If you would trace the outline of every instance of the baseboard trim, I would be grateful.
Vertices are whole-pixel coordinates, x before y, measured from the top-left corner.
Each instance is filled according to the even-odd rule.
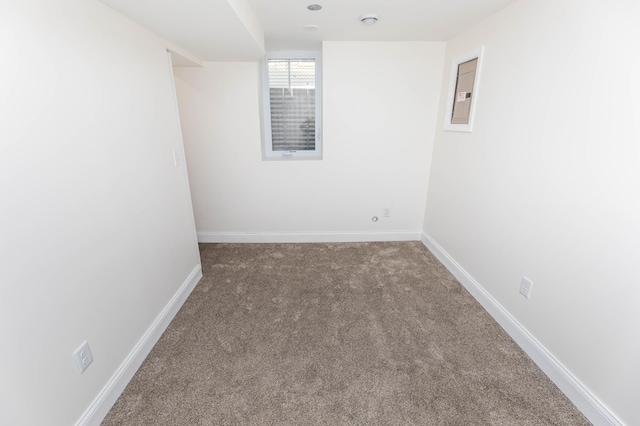
[[[85,412],[76,423],[76,426],[99,425],[141,365],[149,353],[196,285],[202,277],[202,265],[198,264],[144,334],[117,370]]]
[[[398,232],[376,232],[372,233],[364,232],[352,232],[348,233],[334,232],[308,233],[229,233],[197,232],[198,241],[202,243],[311,243],[334,242],[368,242],[391,241],[420,241],[420,231],[400,231]]]
[[[588,419],[596,426],[624,426],[624,423],[577,378],[505,308],[489,293],[430,236],[424,233],[420,236],[422,242],[445,266],[512,338]]]

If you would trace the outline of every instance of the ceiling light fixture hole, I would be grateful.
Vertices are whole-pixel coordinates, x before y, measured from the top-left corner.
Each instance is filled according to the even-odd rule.
[[[322,6],[318,4],[311,4],[307,6],[307,9],[311,11],[318,11],[322,9]]]
[[[362,15],[360,18],[361,23],[365,25],[372,25],[378,22],[378,15],[373,13],[367,13],[369,14]]]

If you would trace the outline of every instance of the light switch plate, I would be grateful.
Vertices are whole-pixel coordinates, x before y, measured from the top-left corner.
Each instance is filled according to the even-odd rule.
[[[181,156],[179,151],[177,150],[173,150],[173,158],[175,167],[177,167],[181,166],[182,162]]]

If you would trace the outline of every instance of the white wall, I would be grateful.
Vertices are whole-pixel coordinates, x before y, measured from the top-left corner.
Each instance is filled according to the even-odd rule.
[[[70,425],[80,418],[163,309],[199,263],[185,168],[173,166],[172,150],[182,150],[164,41],[94,0],[26,0],[0,3],[0,49],[3,59],[0,71],[0,289],[0,425]],[[71,354],[85,338],[89,341],[95,360],[83,375],[79,374]]]
[[[278,239],[289,241],[316,239],[417,238],[422,226],[432,146],[435,129],[444,53],[444,43],[410,42],[325,42],[323,51],[324,95],[324,158],[320,161],[263,161],[261,155],[259,95],[259,68],[257,63],[206,63],[205,68],[176,68],[176,80],[198,233],[202,241],[261,241]],[[383,218],[381,210],[386,207],[392,208],[391,218]],[[375,214],[381,218],[376,224],[370,220]]]
[[[640,424],[640,386],[640,330],[638,260],[640,253],[640,105],[636,99],[639,92],[640,8],[637,1],[582,1],[521,0],[449,42],[444,74],[448,76],[451,58],[484,44],[486,48],[474,133],[470,134],[442,131],[446,81],[443,86],[424,230],[525,327],[601,401],[628,424]],[[527,300],[517,292],[523,274],[535,282],[531,299]]]

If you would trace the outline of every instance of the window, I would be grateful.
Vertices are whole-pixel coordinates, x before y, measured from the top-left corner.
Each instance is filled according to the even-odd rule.
[[[321,61],[320,52],[272,52],[267,54],[263,62],[262,80],[264,157],[268,159],[320,159],[322,154],[321,121],[322,112]]]

